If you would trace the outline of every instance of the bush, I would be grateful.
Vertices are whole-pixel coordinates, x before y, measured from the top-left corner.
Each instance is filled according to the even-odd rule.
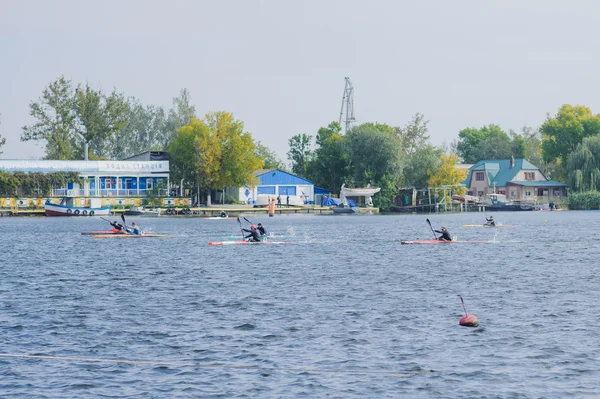
[[[596,191],[586,191],[588,192],[574,193],[570,193],[568,199],[568,203],[569,209],[574,210],[589,210],[593,209],[595,210],[600,209],[600,192]]]

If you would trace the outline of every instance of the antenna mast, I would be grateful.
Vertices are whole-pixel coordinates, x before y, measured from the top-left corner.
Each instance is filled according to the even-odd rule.
[[[344,112],[344,105],[345,107],[345,132],[347,133],[349,129],[351,123],[355,122],[354,111],[353,91],[353,87],[349,77],[345,77],[345,87],[343,96],[342,101],[340,115],[339,120],[339,124],[341,125]]]

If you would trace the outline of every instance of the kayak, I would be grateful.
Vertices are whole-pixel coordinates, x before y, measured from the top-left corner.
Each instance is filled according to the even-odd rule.
[[[450,241],[446,241],[431,239],[427,239],[429,240],[403,240],[402,239],[401,244],[453,244],[482,244],[488,242],[486,241],[480,241],[476,240],[466,241],[455,241],[457,240]]]
[[[235,241],[240,240],[240,235],[236,235],[238,236],[233,236],[221,237],[221,240],[224,241]],[[267,239],[271,239],[278,238],[278,239],[290,237],[294,237],[296,236],[286,235],[273,235],[269,234],[268,236],[267,234]]]
[[[495,225],[494,226],[486,224],[465,224],[462,226],[466,228],[473,227],[482,227],[486,228],[503,227],[513,227],[513,225],[504,225],[500,223]]]
[[[224,217],[217,216],[219,217],[205,217],[204,220],[226,220],[230,218],[228,216]]]
[[[103,234],[93,235],[92,238],[159,238],[174,237],[171,235],[160,234],[150,233],[146,233],[144,234],[139,235],[127,234]]]
[[[97,231],[81,232],[81,235],[109,235],[120,234],[124,234],[124,232],[122,231],[118,231],[118,232],[110,230],[106,231]]]
[[[237,240],[235,241],[220,241],[208,242],[209,246],[214,246],[237,245],[241,245],[272,244],[296,244],[295,242],[273,241],[252,242],[241,240]]]

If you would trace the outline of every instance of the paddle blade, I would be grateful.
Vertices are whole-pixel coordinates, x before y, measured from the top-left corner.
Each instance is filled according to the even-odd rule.
[[[121,217],[121,218],[125,226],[126,223],[124,214],[122,212]]]
[[[254,224],[253,223],[249,221],[246,217],[244,217],[242,218],[250,224]]]
[[[426,221],[429,225],[431,227],[432,226],[430,221],[427,217]]]

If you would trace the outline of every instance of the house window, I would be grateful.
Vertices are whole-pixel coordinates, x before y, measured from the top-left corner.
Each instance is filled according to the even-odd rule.
[[[511,198],[515,198],[516,196],[516,191],[512,190],[510,192],[510,196]]]
[[[484,181],[484,172],[476,172],[476,181]]]
[[[478,195],[479,197],[483,196],[484,192],[483,194],[483,191],[478,191]]]
[[[498,190],[498,192],[496,193],[500,194],[505,195],[505,191],[503,190]]]
[[[473,195],[473,191],[468,191],[467,194],[468,195],[472,196]]]
[[[146,181],[146,189],[148,190],[152,190],[153,186],[153,180],[152,178],[148,178]]]
[[[529,181],[534,180],[535,180],[535,172],[525,172],[525,180]]]
[[[531,191],[526,191],[525,194],[526,197],[530,197],[531,195]]]
[[[112,189],[113,187],[113,183],[111,178],[106,178],[105,181],[105,188],[108,189]]]

